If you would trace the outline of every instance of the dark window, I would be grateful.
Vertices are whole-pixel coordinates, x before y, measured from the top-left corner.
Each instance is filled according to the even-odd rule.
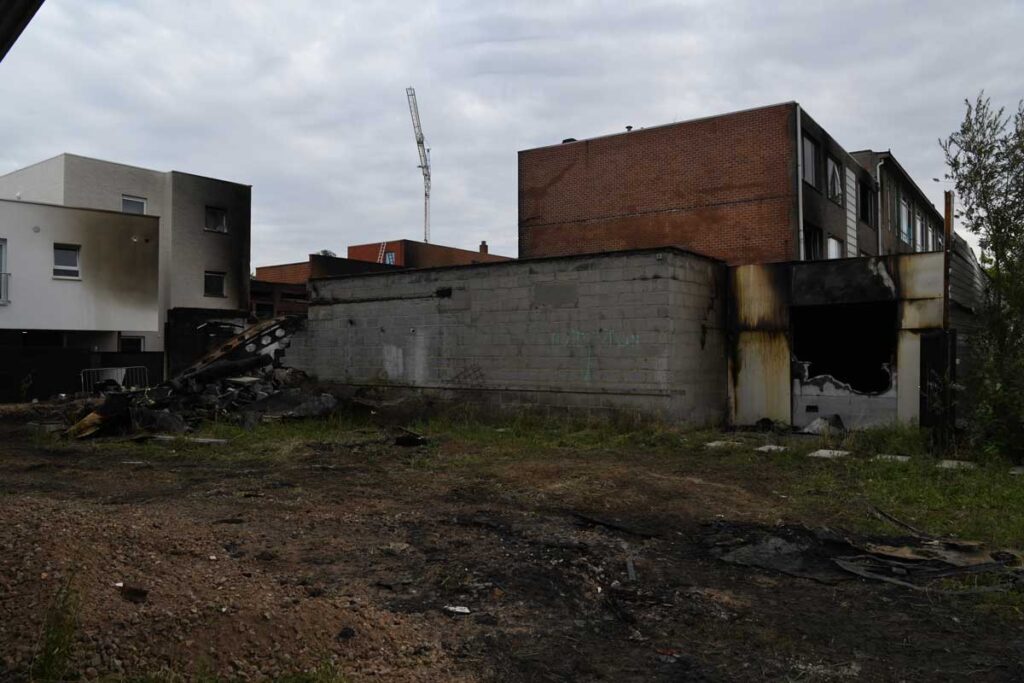
[[[121,336],[119,342],[119,350],[122,352],[128,352],[132,353],[144,351],[144,337],[140,336]]]
[[[205,229],[214,232],[227,233],[227,228],[226,211],[222,208],[210,206],[205,206]]]
[[[225,297],[225,282],[226,274],[222,272],[205,271],[204,276],[204,295],[208,297]]]
[[[146,198],[127,195],[122,195],[122,213],[139,214],[145,214],[146,212],[147,201]]]
[[[862,181],[858,183],[858,216],[861,221],[873,227],[876,227],[875,215],[876,213],[876,200],[875,193],[868,183]]]
[[[80,278],[80,245],[54,244],[53,276],[63,278]]]
[[[823,258],[823,237],[821,229],[811,226],[805,226],[804,233],[805,260],[819,260]]]
[[[261,319],[266,319],[274,317],[274,306],[272,302],[256,302],[255,305],[254,310],[256,318]]]
[[[841,164],[831,157],[827,157],[827,194],[830,199],[840,205],[843,205],[843,169]]]
[[[817,169],[818,149],[817,142],[804,135],[802,147],[803,180],[812,186],[817,187]]]
[[[899,233],[901,241],[909,245],[913,245],[913,230],[911,208],[906,198],[901,197],[899,203]]]
[[[385,257],[384,264],[394,265],[396,260],[396,255],[394,251],[389,251],[385,253]]]

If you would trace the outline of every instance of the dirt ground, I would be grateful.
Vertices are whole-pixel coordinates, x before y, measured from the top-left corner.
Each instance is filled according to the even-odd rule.
[[[11,420],[0,423],[0,680],[25,680],[38,645],[47,608],[67,580],[74,591],[76,628],[67,679],[282,679],[309,671],[329,671],[332,680],[487,681],[1023,680],[1024,631],[975,610],[974,597],[950,598],[857,579],[831,585],[721,562],[710,555],[708,540],[722,522],[773,524],[786,515],[769,473],[762,469],[723,473],[695,454],[653,455],[643,445],[576,452],[570,444],[552,451],[485,457],[474,444],[433,434],[429,447],[394,446],[374,426],[339,428],[336,434],[267,440],[274,457],[238,451],[242,446],[53,445]]]

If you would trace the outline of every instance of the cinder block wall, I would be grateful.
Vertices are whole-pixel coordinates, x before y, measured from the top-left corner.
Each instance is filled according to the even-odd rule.
[[[519,257],[527,258],[675,245],[734,264],[786,261],[798,258],[796,182],[795,105],[790,103],[519,152]]]
[[[501,406],[539,405],[593,412],[624,410],[688,424],[709,424],[724,421],[727,405],[725,340],[723,332],[724,266],[713,260],[671,249],[398,272],[314,281],[307,328],[294,337],[287,361],[323,380],[364,387],[415,387],[446,398],[466,397]]]

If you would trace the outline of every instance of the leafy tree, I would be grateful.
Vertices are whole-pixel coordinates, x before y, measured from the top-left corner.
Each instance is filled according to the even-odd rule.
[[[1007,114],[1004,108],[993,108],[990,98],[980,93],[974,102],[965,101],[966,113],[959,129],[940,142],[948,165],[947,177],[954,182],[962,225],[978,237],[982,252],[982,262],[990,276],[980,333],[972,336],[973,376],[967,378],[973,435],[986,450],[999,451],[1020,460],[1024,458],[1024,100],[1019,102],[1015,113]]]
[[[332,257],[336,257],[336,253],[328,249],[323,249],[318,252],[318,255]]]

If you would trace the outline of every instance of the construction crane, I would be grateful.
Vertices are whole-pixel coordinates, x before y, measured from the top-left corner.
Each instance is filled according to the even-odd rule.
[[[431,175],[429,154],[430,150],[426,145],[420,119],[415,91],[413,87],[408,87],[406,90],[410,112],[412,120],[415,138],[419,154],[420,162],[419,167],[422,172],[424,184],[424,242],[429,242],[430,220],[430,209]]]

